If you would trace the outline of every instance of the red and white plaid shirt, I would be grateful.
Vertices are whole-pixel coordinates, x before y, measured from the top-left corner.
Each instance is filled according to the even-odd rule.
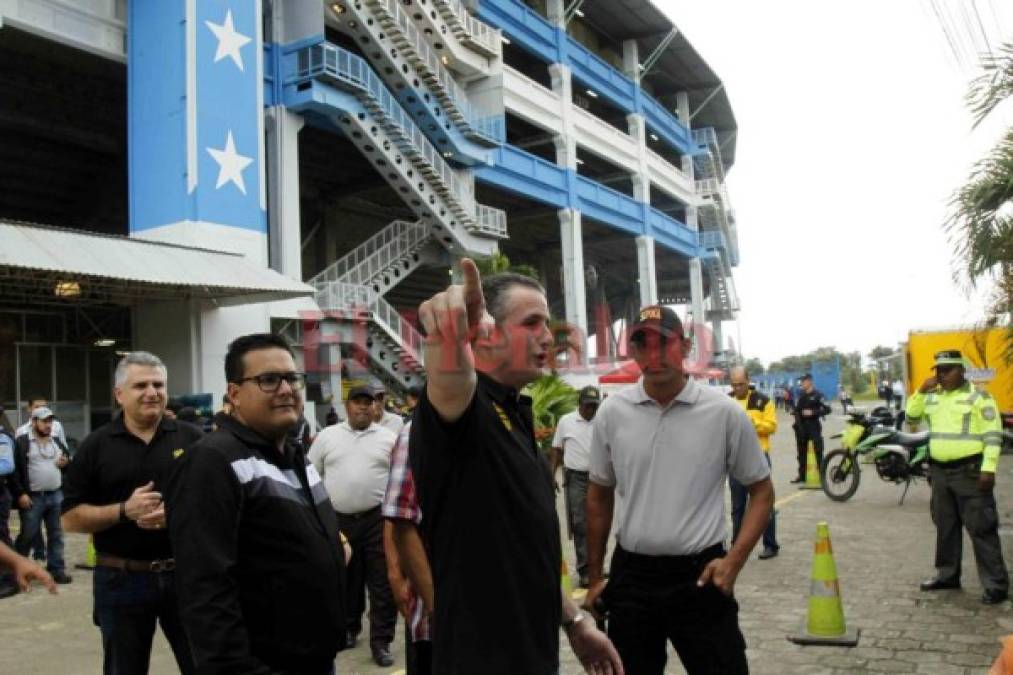
[[[417,526],[421,523],[422,515],[417,499],[414,480],[409,461],[409,438],[411,426],[411,421],[404,426],[399,435],[391,456],[391,469],[382,508],[382,514],[385,518],[409,521]],[[413,641],[431,641],[430,624],[422,601],[413,588],[410,593],[409,606],[410,617],[409,621]]]

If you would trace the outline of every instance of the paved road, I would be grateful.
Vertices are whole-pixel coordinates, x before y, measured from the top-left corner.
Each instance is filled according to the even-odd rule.
[[[878,480],[872,471],[865,472],[857,495],[847,504],[832,503],[819,492],[800,492],[788,482],[794,469],[793,440],[784,417],[781,431],[775,437],[773,453],[775,486],[778,494],[781,555],[767,562],[754,559],[745,567],[737,586],[742,625],[748,644],[752,672],[761,674],[898,672],[902,673],[981,674],[998,652],[998,636],[1013,632],[1009,603],[998,607],[983,607],[969,543],[965,543],[964,590],[925,595],[917,590],[918,581],[932,573],[933,530],[928,513],[928,487],[923,483],[912,488],[903,506],[897,505],[901,489]],[[38,592],[0,601],[0,629],[8,664],[17,661],[17,673],[47,675],[60,672],[86,675],[101,673],[101,649],[97,630],[91,623],[91,586],[89,573],[75,571],[75,582],[54,598]],[[786,635],[796,630],[804,617],[816,521],[829,521],[848,623],[863,630],[858,648],[799,647],[786,641]],[[369,675],[404,672],[401,628],[394,646],[397,664],[387,670],[373,666],[366,646],[339,655],[338,673]],[[1003,535],[1007,562],[1013,560],[1013,458],[1002,458],[997,483],[1001,522],[1011,530]],[[176,673],[167,645],[158,634],[152,660],[152,674]],[[581,672],[565,640],[561,650],[562,672],[567,675]],[[78,561],[83,557],[83,539],[71,536],[69,558]],[[683,673],[673,656],[668,673]],[[828,422],[828,433],[842,426],[837,419]],[[563,546],[573,568],[572,546]],[[482,590],[494,597],[494,587]]]

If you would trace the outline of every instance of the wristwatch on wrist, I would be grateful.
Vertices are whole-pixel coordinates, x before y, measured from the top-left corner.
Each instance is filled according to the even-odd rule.
[[[562,628],[567,631],[574,627],[586,618],[587,614],[582,609],[578,609],[577,613],[571,618],[562,622]]]

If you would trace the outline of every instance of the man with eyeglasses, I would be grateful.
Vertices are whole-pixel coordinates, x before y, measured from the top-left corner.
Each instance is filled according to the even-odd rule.
[[[931,516],[937,530],[935,564],[938,574],[920,585],[922,592],[960,588],[962,549],[962,527],[967,529],[973,546],[980,581],[984,589],[982,603],[997,604],[1008,599],[1009,581],[998,533],[998,517],[994,494],[995,476],[1002,440],[1002,424],[996,402],[988,392],[976,390],[965,378],[965,363],[960,350],[945,350],[934,354],[935,377],[929,377],[909,400],[906,409],[906,420],[913,428],[924,421],[930,429],[929,452],[931,487]]]
[[[176,557],[180,609],[199,673],[218,673],[327,675],[334,672],[334,657],[344,646],[344,556],[340,547],[337,521],[321,479],[300,448],[287,437],[303,410],[304,374],[296,371],[292,350],[280,336],[265,333],[242,336],[231,343],[225,358],[225,374],[233,413],[215,416],[216,431],[177,458],[179,463],[166,496],[169,531]]]
[[[643,373],[639,382],[609,397],[601,405],[594,419],[587,504],[590,589],[584,606],[608,613],[608,631],[628,672],[638,675],[663,675],[667,658],[666,642],[672,643],[688,673],[747,674],[745,642],[738,624],[738,605],[733,595],[735,580],[768,522],[774,494],[768,466],[749,418],[739,405],[715,389],[701,386],[685,373],[683,364],[692,346],[676,313],[665,305],[643,307],[631,331],[630,353]],[[741,529],[730,550],[725,550],[726,529],[724,486],[729,475],[747,487],[749,498]],[[624,501],[607,583],[603,576],[606,545],[611,526],[616,491]]]
[[[346,420],[319,433],[309,452],[309,459],[323,479],[341,530],[348,539],[353,551],[347,571],[346,646],[354,647],[361,629],[367,588],[369,595],[369,643],[373,660],[383,668],[393,664],[390,646],[395,634],[397,608],[388,579],[383,546],[383,521],[381,509],[390,472],[392,452],[398,437],[392,431],[375,422],[375,390],[368,385],[357,384],[351,387],[345,400]]]

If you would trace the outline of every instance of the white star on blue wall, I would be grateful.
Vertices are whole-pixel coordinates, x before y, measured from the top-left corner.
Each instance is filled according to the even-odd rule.
[[[206,26],[214,34],[218,41],[214,62],[218,62],[226,57],[230,57],[240,71],[244,70],[241,48],[252,41],[252,38],[235,31],[231,9],[227,11],[226,15],[222,24],[216,24],[210,21],[205,21]]]
[[[232,133],[230,129],[223,149],[219,149],[208,147],[207,151],[219,166],[219,171],[215,188],[219,189],[228,182],[232,182],[240,191],[244,195],[246,195],[246,188],[242,173],[254,160],[250,157],[239,154],[236,149]]]

